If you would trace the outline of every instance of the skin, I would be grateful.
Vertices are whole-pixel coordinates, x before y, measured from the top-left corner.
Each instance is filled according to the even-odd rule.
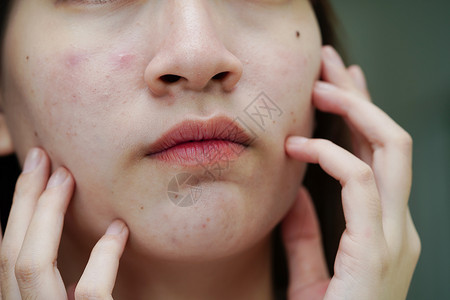
[[[226,299],[271,299],[269,233],[283,219],[283,236],[288,252],[291,278],[289,299],[404,299],[421,248],[407,205],[411,181],[411,140],[408,134],[371,103],[362,71],[357,65],[347,69],[331,46],[322,48],[319,29],[309,1],[123,1],[101,4],[71,1],[23,0],[15,2],[4,41],[1,80],[0,154],[15,152],[25,169],[18,181],[8,225],[0,250],[2,299],[88,299]],[[207,118],[218,114],[243,118],[259,136],[215,182],[204,176],[202,167],[167,166],[146,156],[147,147],[171,126],[187,118]],[[309,195],[298,183],[303,179],[306,163],[317,163],[344,186],[342,197],[347,226],[337,254],[334,277],[329,279],[323,258],[317,221]],[[353,130],[356,147],[354,155],[327,141],[311,139],[314,108],[343,116]],[[189,207],[177,207],[167,198],[167,185],[174,175],[186,171],[199,176],[202,193],[196,204]],[[283,114],[262,131],[242,112],[262,90],[282,109]],[[176,74],[182,79],[174,83],[161,81],[161,75]],[[213,78],[221,72],[228,72],[226,78]]]

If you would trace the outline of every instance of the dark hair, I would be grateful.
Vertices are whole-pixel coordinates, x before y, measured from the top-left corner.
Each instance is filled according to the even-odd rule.
[[[333,266],[340,238],[345,226],[340,195],[341,187],[339,183],[326,174],[316,165],[309,165],[303,184],[307,187],[313,198],[316,210],[319,217],[327,263],[330,274],[333,274]],[[11,204],[14,186],[21,169],[14,154],[0,159],[0,190],[1,220],[2,228],[5,228]],[[349,149],[349,131],[342,119],[337,116],[316,111],[316,125],[314,136],[331,140],[337,144]],[[337,38],[336,29],[338,21],[328,0],[311,0],[319,24],[324,45],[333,45],[345,59],[345,53]],[[285,252],[281,237],[279,224],[275,229],[273,235],[273,277],[275,289],[280,299],[285,298],[288,284],[288,272]],[[0,46],[2,46],[3,36],[12,0],[4,0],[0,5]]]

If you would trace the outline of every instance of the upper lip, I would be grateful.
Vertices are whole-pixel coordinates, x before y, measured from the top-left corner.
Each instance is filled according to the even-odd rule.
[[[227,140],[232,142],[241,144],[245,146],[249,146],[253,139],[246,132],[237,122],[237,121],[225,116],[220,116],[205,120],[199,120],[189,119],[175,125],[167,131],[149,147],[150,154],[154,154],[165,150],[180,144],[188,142],[208,140]]]

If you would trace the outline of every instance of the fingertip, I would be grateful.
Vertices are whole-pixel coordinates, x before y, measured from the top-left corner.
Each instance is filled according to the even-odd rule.
[[[299,136],[291,136],[287,138],[286,143],[286,147],[292,149],[290,148],[295,148],[301,146],[306,143],[309,139],[305,137]]]
[[[355,84],[361,91],[365,91],[367,88],[367,84],[366,79],[364,73],[362,69],[359,65],[353,65],[348,68],[348,71]]]
[[[107,229],[105,234],[108,235],[118,235],[122,234],[126,229],[127,231],[127,227],[124,222],[119,219],[117,219],[112,222]]]

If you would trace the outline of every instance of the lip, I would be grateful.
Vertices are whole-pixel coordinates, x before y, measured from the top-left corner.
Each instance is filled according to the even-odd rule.
[[[235,121],[225,116],[221,116],[205,120],[197,120],[189,119],[175,125],[165,133],[149,147],[149,155],[161,161],[183,165],[208,164],[216,163],[222,160],[228,162],[237,158],[251,143],[254,139]]]
[[[239,125],[237,121],[224,116],[220,116],[205,120],[201,120],[189,119],[175,125],[166,132],[149,147],[149,155],[161,161],[183,165],[206,164],[216,163],[221,160],[231,161],[235,159],[251,144],[254,139]]]

